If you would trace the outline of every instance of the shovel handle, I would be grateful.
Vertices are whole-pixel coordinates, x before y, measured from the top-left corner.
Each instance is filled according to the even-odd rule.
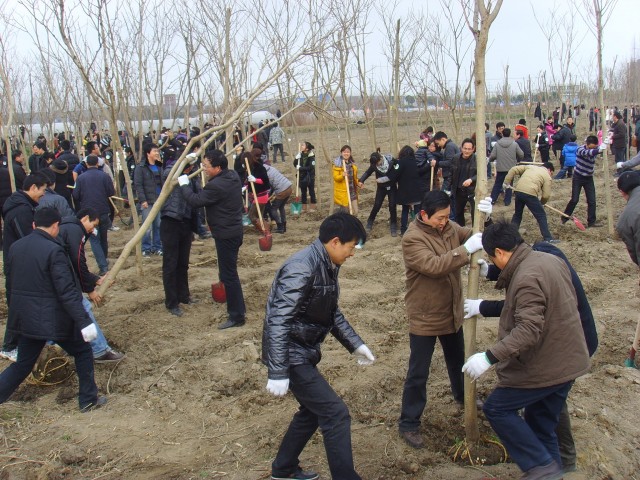
[[[251,184],[251,189],[253,193],[255,202],[256,202],[256,207],[258,214],[262,231],[264,232],[265,229],[260,206],[259,204],[258,197],[256,193],[255,186],[253,182],[249,182],[250,186]],[[245,164],[247,171],[248,175],[251,175],[251,171],[248,159],[246,157],[245,159]]]
[[[569,215],[568,215],[561,211],[555,208],[550,206],[551,205],[544,204],[544,208],[545,207],[554,212],[559,214],[564,217],[568,219],[572,219],[573,217]]]

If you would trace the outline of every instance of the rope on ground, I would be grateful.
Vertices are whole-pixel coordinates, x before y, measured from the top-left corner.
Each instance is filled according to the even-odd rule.
[[[37,377],[35,372],[32,371],[30,375],[27,379],[28,384],[39,386],[54,386],[63,383],[73,375],[73,372],[71,373],[63,379],[55,382],[48,382],[44,380],[56,371],[65,367],[69,364],[69,360],[64,357],[53,357],[48,359],[43,368],[38,373]],[[50,364],[54,361],[61,361],[60,365],[55,366],[50,368]]]

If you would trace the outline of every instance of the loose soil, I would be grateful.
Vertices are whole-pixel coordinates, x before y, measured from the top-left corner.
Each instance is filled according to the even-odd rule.
[[[172,317],[164,307],[160,256],[143,260],[143,276],[137,276],[133,257],[129,259],[96,315],[112,347],[128,354],[120,364],[96,365],[96,382],[109,401],[105,407],[83,415],[77,408],[77,380],[65,358],[39,364],[56,371],[39,382],[23,384],[7,404],[0,405],[0,480],[73,479],[269,479],[270,464],[297,404],[291,395],[276,399],[265,392],[266,370],[259,360],[265,300],[275,271],[288,256],[315,240],[320,222],[329,212],[330,170],[324,166],[318,180],[322,202],[318,212],[288,218],[286,235],[274,235],[272,251],[259,251],[257,232],[247,226],[238,264],[247,306],[247,326],[221,331],[215,327],[226,319],[225,306],[212,302],[209,285],[218,280],[215,248],[211,240],[194,243],[189,274],[192,293],[201,303],[184,307],[183,318]],[[503,452],[497,447],[471,453],[472,463],[451,460],[464,438],[463,413],[452,400],[441,349],[435,350],[422,429],[427,448],[415,451],[399,440],[397,422],[409,351],[404,302],[404,271],[399,238],[390,237],[386,204],[366,245],[341,268],[341,309],[378,358],[374,365],[362,368],[332,337],[324,343],[321,370],[351,410],[354,459],[363,479],[517,479],[521,474],[515,463],[496,463]],[[550,228],[581,278],[595,315],[601,343],[589,373],[576,381],[568,400],[578,455],[578,470],[564,479],[639,479],[640,461],[640,429],[638,422],[640,371],[622,367],[638,319],[638,273],[621,241],[610,236],[606,227],[580,232],[571,221],[562,226],[558,215],[549,214]],[[301,456],[304,468],[317,470],[323,479],[330,479],[321,436],[317,432]],[[353,144],[360,171],[367,169],[370,150],[363,127],[356,127]],[[496,339],[497,319],[481,319],[478,323],[478,349],[485,349]],[[555,181],[551,205],[562,210],[570,196],[570,180]],[[110,234],[110,256],[113,262],[133,232],[124,228]],[[359,219],[366,221],[374,196],[374,182],[370,179],[361,193]],[[541,239],[536,222],[527,211],[522,226],[529,244]],[[477,382],[478,396],[484,399],[495,385],[495,374],[489,373]],[[602,169],[598,173],[598,217],[606,223]],[[498,300],[503,294],[488,283],[480,283],[481,298]],[[625,204],[611,181],[613,211],[616,219]],[[494,215],[510,217],[513,207],[504,207],[499,200]],[[583,196],[575,213],[586,224],[586,203]],[[481,433],[494,441],[491,430],[480,412]],[[292,179],[295,173],[290,162],[275,165]],[[6,305],[0,306],[0,318],[6,318]],[[65,357],[55,350],[48,357]],[[330,144],[336,152],[339,140]],[[9,364],[0,359],[0,369]]]

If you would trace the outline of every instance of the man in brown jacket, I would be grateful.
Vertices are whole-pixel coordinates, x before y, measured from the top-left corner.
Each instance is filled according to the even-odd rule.
[[[522,478],[541,480],[557,480],[562,478],[563,472],[555,431],[561,410],[575,379],[589,371],[589,356],[578,310],[576,295],[566,263],[556,256],[532,250],[523,240],[514,224],[499,222],[486,228],[482,238],[483,247],[493,263],[502,270],[495,289],[506,289],[506,296],[499,323],[498,342],[485,351],[472,355],[461,369],[475,380],[495,364],[499,384],[484,403],[483,412],[511,457],[525,474]],[[524,409],[524,418],[518,414],[520,409]]]
[[[464,362],[464,343],[462,325],[464,321],[461,268],[469,262],[469,255],[481,249],[481,233],[472,235],[472,230],[449,221],[450,203],[448,195],[443,191],[434,191],[427,192],[422,202],[420,213],[408,228],[402,239],[403,258],[405,263],[406,285],[405,303],[409,322],[410,356],[403,394],[399,429],[401,437],[413,448],[422,448],[424,444],[419,432],[421,416],[426,405],[426,388],[432,356],[437,338],[442,346],[454,400],[462,405],[464,397],[461,369]],[[488,216],[491,212],[491,198],[478,201],[478,210]]]

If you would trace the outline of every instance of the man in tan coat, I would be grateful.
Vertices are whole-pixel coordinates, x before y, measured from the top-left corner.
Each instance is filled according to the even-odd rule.
[[[494,364],[499,384],[485,401],[483,408],[486,417],[510,456],[525,474],[522,478],[537,480],[560,480],[563,475],[557,437],[555,431],[561,411],[575,379],[589,371],[589,356],[578,309],[576,293],[571,280],[571,274],[565,262],[556,256],[534,250],[522,240],[514,223],[500,222],[487,226],[482,239],[483,247],[493,263],[502,271],[496,284],[496,289],[506,289],[505,303],[501,312],[497,342],[484,352],[473,354],[461,369],[475,381]],[[524,416],[518,413],[524,408]]]
[[[544,240],[550,243],[559,243],[559,239],[554,239],[548,227],[546,213],[543,206],[549,200],[551,193],[552,176],[554,171],[553,163],[545,162],[541,166],[533,165],[518,165],[510,169],[505,179],[504,189],[513,188],[515,191],[515,209],[511,222],[515,224],[519,227],[522,220],[523,211],[525,206],[527,206],[538,222],[539,227]],[[512,182],[517,175],[520,178],[516,186],[512,188]]]
[[[421,448],[425,445],[419,432],[421,416],[426,405],[426,388],[431,360],[437,338],[442,346],[454,400],[462,405],[464,398],[462,368],[464,361],[464,343],[462,325],[464,321],[461,268],[469,262],[469,255],[481,249],[481,233],[472,235],[472,230],[449,221],[450,199],[444,191],[430,191],[424,197],[419,215],[409,226],[402,240],[403,259],[405,263],[406,285],[405,303],[409,322],[410,356],[403,394],[399,429],[401,437],[413,448]],[[489,215],[491,211],[491,198],[478,202],[478,210]]]

